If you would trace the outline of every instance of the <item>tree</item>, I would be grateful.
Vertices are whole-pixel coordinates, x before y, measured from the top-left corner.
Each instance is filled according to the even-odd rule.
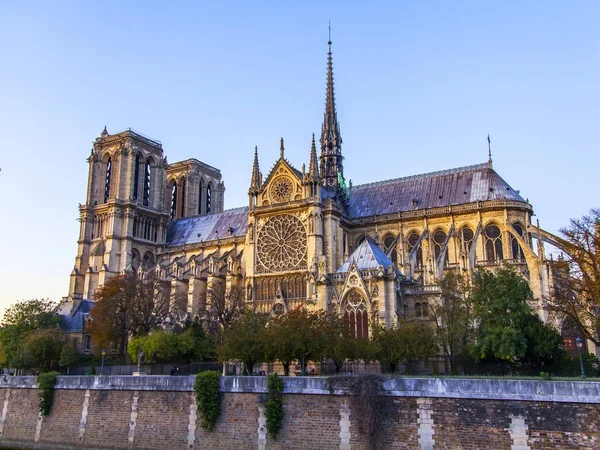
[[[47,299],[33,299],[31,300],[18,302],[10,306],[5,312],[0,333],[0,343],[4,351],[5,362],[9,367],[24,368],[30,365],[31,361],[27,354],[26,343],[28,337],[37,330],[58,328],[60,319],[56,312],[57,304]]]
[[[374,356],[380,363],[383,370],[388,370],[395,373],[398,364],[407,362],[411,359],[422,359],[436,355],[438,350],[435,334],[433,329],[427,325],[414,322],[401,321],[387,330],[383,325],[377,324],[373,327],[373,337],[372,341]]]
[[[331,359],[334,364],[336,373],[339,374],[346,360],[361,359],[361,344],[350,330],[349,323],[337,314],[328,314],[323,318],[321,327],[322,357]],[[364,341],[368,340],[365,337]]]
[[[600,346],[600,256],[597,251],[600,246],[600,209],[591,209],[589,214],[579,219],[571,219],[569,225],[559,230],[561,237],[558,244],[565,253],[565,257],[552,263],[554,279],[555,295],[548,300],[547,307],[561,318],[568,316],[572,319],[585,337],[593,342],[596,346]]]
[[[56,367],[60,358],[64,343],[64,336],[60,329],[56,328],[47,328],[45,329],[39,329],[30,334],[27,338],[25,345],[25,351],[27,356],[30,360],[33,367],[39,367],[44,373]]]
[[[67,375],[71,366],[77,364],[80,358],[80,356],[76,349],[76,344],[75,340],[71,339],[67,339],[63,346],[58,363],[60,367],[67,368]]]
[[[469,287],[465,278],[459,274],[452,271],[446,273],[440,282],[441,296],[441,301],[430,308],[430,312],[435,321],[436,333],[443,352],[450,368],[451,373],[456,374],[458,370],[459,361],[467,359],[467,349],[473,338],[473,328],[472,324],[473,312],[472,304],[469,295]]]
[[[119,343],[119,355],[124,357],[130,333],[135,336],[148,334],[152,330],[167,325],[173,326],[180,323],[183,315],[181,302],[177,295],[171,296],[170,287],[167,282],[160,280],[153,274],[149,274],[143,278],[139,278],[134,272],[110,278],[97,292],[95,296],[96,303],[91,312],[92,324],[92,336],[97,350],[101,348],[107,348],[111,342]]]
[[[217,336],[225,329],[230,327],[243,315],[247,308],[245,299],[243,286],[233,286],[228,290],[220,283],[213,282],[211,286],[207,291],[207,301],[206,310],[201,318],[204,322],[210,334]]]
[[[472,293],[477,329],[476,339],[470,351],[476,359],[494,359],[510,363],[514,366],[525,366],[537,370],[545,364],[557,361],[562,355],[562,339],[556,330],[543,322],[534,312],[526,301],[532,296],[528,284],[519,274],[505,267],[495,274],[481,269],[475,273]]]
[[[254,365],[265,359],[265,329],[268,319],[268,315],[263,314],[252,311],[248,311],[234,324],[230,327],[223,330],[223,336],[222,343],[217,347],[218,356],[221,361],[235,360],[241,360],[244,365],[244,369],[247,374],[252,374]]]

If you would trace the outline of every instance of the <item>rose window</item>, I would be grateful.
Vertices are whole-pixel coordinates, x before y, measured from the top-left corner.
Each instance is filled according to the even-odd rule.
[[[292,180],[286,177],[278,177],[272,184],[270,190],[271,197],[274,202],[279,203],[288,202],[291,198],[293,189],[293,185]]]
[[[296,270],[306,266],[307,241],[305,225],[297,217],[290,215],[282,215],[273,217],[266,222],[259,232],[257,241],[258,259],[261,267],[269,271],[275,271]]]

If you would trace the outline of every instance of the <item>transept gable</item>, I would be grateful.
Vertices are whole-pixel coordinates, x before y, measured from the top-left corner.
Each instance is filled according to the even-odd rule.
[[[259,198],[259,206],[266,206],[285,203],[297,200],[301,200],[303,196],[302,179],[302,173],[296,169],[282,156],[275,164],[263,184]]]

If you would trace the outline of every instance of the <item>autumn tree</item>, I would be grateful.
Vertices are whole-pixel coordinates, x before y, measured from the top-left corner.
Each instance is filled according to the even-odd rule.
[[[472,303],[468,293],[470,289],[466,278],[455,272],[451,271],[446,273],[440,282],[441,296],[440,302],[430,308],[431,315],[434,320],[439,343],[450,369],[451,373],[456,374],[460,362],[468,358],[468,347],[473,338],[473,312]]]
[[[596,346],[600,346],[600,255],[596,252],[600,246],[600,209],[592,209],[589,214],[577,219],[571,219],[569,225],[559,230],[561,239],[557,242],[566,255],[558,261],[552,263],[554,279],[555,295],[548,300],[547,308],[561,318],[570,317],[585,337],[593,342]]]
[[[129,335],[145,335],[154,329],[169,325],[171,327],[181,321],[183,314],[176,306],[182,304],[171,293],[169,283],[159,279],[152,274],[148,274],[142,278],[133,273],[111,277],[95,294],[96,304],[91,311],[92,325],[92,335],[97,350],[101,348],[107,348],[111,342],[119,344],[118,352],[121,357],[125,355]]]

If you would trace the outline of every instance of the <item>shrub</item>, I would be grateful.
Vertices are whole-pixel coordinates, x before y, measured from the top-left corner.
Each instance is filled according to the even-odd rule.
[[[60,374],[57,372],[47,372],[41,374],[37,376],[36,381],[40,390],[39,397],[39,411],[42,416],[48,416],[50,413],[53,404],[54,388],[56,381],[56,377]]]
[[[284,385],[283,381],[277,373],[268,376],[268,390],[266,406],[265,409],[267,430],[274,439],[281,427],[284,413],[281,397],[281,392],[283,391]]]
[[[194,389],[199,410],[202,416],[202,420],[201,424],[202,428],[211,431],[213,430],[217,419],[220,414],[221,404],[220,379],[220,373],[216,371],[205,371],[197,374]]]

